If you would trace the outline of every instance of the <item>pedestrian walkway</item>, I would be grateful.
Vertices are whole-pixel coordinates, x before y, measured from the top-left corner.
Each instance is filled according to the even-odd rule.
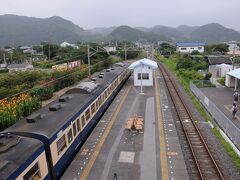
[[[236,113],[236,117],[235,121],[232,117],[232,112],[231,110],[233,103],[234,98],[233,100],[234,89],[228,88],[200,88],[200,89],[208,99],[209,99],[226,115],[239,129],[240,127],[240,102],[239,100],[237,104],[238,108],[238,112]]]
[[[163,85],[164,81],[161,75],[158,72],[155,78],[155,85],[152,87],[143,87],[144,95],[140,94],[140,87],[133,87],[133,77],[131,77],[103,116],[98,124],[70,165],[61,179],[88,179],[111,180],[116,176],[118,180],[143,180],[147,179],[155,180],[159,179],[184,180],[189,178],[174,122],[170,105]],[[134,130],[125,129],[125,125],[128,119],[135,115],[142,117],[144,125],[143,132]]]

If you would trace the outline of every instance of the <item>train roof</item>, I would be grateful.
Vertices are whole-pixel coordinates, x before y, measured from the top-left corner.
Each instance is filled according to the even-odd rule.
[[[19,121],[9,128],[4,131],[7,132],[21,132],[42,135],[50,139],[65,125],[67,121],[68,121],[96,95],[102,91],[109,83],[115,79],[117,75],[121,74],[128,64],[119,65],[115,66],[111,69],[105,70],[101,72],[99,76],[95,77],[94,81],[88,81],[82,82],[73,88],[69,90],[58,100],[56,100],[48,105],[38,110],[28,117]],[[31,122],[31,119],[36,119],[36,122]],[[50,111],[50,109],[54,109],[57,111]],[[83,88],[84,83],[86,88]],[[26,122],[30,120],[31,123]],[[60,101],[66,101],[64,102],[58,102]]]
[[[0,135],[0,179],[5,179],[7,178],[13,173],[23,164],[40,149],[44,145],[38,140],[26,137]]]

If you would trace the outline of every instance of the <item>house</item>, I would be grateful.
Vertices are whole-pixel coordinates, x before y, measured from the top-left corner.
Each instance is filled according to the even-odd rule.
[[[23,71],[32,70],[33,69],[33,65],[32,65],[28,63],[23,63],[19,64],[11,64],[7,66],[7,69],[9,69],[9,72]]]
[[[65,41],[66,42],[61,43],[60,46],[64,48],[68,47],[72,47],[73,48],[78,49],[78,46],[74,44],[71,44]]]
[[[134,70],[134,86],[153,86],[153,70],[157,68],[158,67],[156,62],[148,59],[143,58],[145,59],[142,59],[133,63],[129,66],[129,70],[130,69]]]
[[[239,50],[239,47],[236,41],[230,41],[227,43],[229,51],[231,52],[232,51]]]
[[[227,72],[233,68],[232,65],[232,61],[230,57],[226,56],[206,56],[206,60],[208,64],[209,68],[209,72],[212,74],[212,78],[216,78],[223,77],[223,73],[226,72]],[[222,65],[220,64],[226,64],[224,65],[220,66]]]
[[[30,49],[27,49],[23,50],[23,53],[26,54],[36,54],[38,52],[36,50]]]
[[[176,51],[182,53],[192,53],[193,51],[197,51],[201,53],[205,52],[204,51],[204,49],[205,43],[203,42],[177,42],[176,45],[177,46]]]
[[[107,46],[103,48],[109,53],[110,52],[116,52],[116,47],[114,46]]]
[[[218,65],[216,65],[216,68],[218,68],[218,74],[217,72],[218,77],[225,77],[228,71],[229,72],[233,70],[233,66],[228,64],[223,64],[225,63]]]
[[[239,85],[240,75],[240,68],[233,70],[227,73],[226,75],[225,82],[225,86],[232,88],[232,87],[236,88],[234,89],[237,90]]]

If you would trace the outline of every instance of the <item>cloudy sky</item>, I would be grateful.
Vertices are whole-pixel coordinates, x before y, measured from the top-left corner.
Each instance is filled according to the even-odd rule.
[[[0,14],[12,14],[43,18],[57,15],[72,21],[82,27],[86,29],[97,27],[115,26],[119,25],[142,26],[150,27],[156,25],[176,26],[184,24],[187,25],[202,25],[207,23],[216,22],[234,29],[240,30],[240,23],[239,19],[240,15],[240,0],[0,0]]]

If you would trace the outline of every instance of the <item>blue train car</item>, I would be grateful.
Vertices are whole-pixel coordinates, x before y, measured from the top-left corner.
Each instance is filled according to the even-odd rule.
[[[119,63],[102,72],[96,77],[89,81],[82,82],[69,90],[61,97],[47,106],[40,109],[33,114],[17,123],[3,132],[4,136],[20,136],[24,138],[32,139],[40,143],[39,149],[33,151],[39,155],[43,155],[40,153],[44,153],[46,167],[47,172],[39,173],[41,179],[58,179],[71,161],[98,122],[99,119],[130,75],[132,73],[128,69],[128,63]],[[40,170],[41,161],[38,162],[34,159],[36,155],[29,157],[29,160],[35,163],[30,164],[32,165],[23,163],[24,168],[26,165],[27,169],[24,173],[28,173],[27,170],[33,172],[32,168]],[[17,144],[15,147],[9,149],[19,149]],[[19,179],[24,179],[21,175]],[[37,162],[38,168],[36,168],[36,162]],[[40,156],[42,161],[44,158]],[[1,166],[0,168],[0,174],[1,172]]]

